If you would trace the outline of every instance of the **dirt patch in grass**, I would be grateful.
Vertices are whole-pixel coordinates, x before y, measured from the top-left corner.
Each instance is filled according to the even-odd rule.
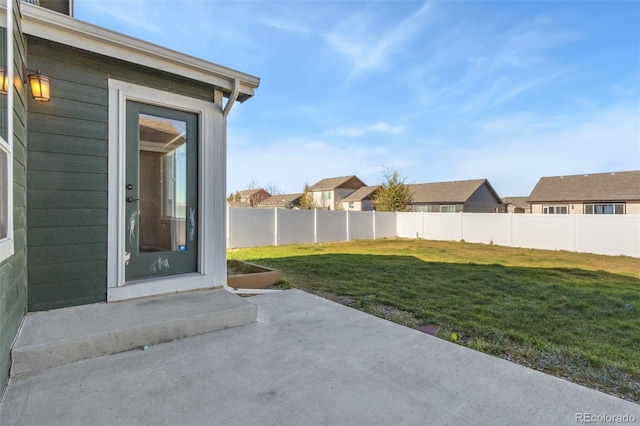
[[[302,289],[305,291],[315,295],[362,311],[386,320],[394,322],[403,325],[407,327],[416,329],[422,325],[417,317],[413,313],[399,309],[397,307],[376,303],[370,300],[356,299],[351,297],[338,295],[330,292],[314,289]]]

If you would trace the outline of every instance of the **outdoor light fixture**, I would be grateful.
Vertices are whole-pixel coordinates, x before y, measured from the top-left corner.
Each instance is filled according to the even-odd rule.
[[[36,100],[46,102],[50,101],[50,78],[44,75],[38,70],[30,73],[28,69],[28,78],[30,86],[32,97]]]
[[[29,84],[32,96],[35,100],[46,102],[50,101],[50,78],[42,74],[40,70],[35,70],[26,68],[23,63],[23,80],[25,84],[29,81]]]
[[[0,67],[0,94],[6,94],[8,93],[9,81],[7,69],[6,67]]]

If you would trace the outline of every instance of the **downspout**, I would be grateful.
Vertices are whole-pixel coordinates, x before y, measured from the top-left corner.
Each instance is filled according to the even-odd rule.
[[[223,110],[224,128],[224,142],[226,148],[226,142],[227,132],[226,123],[228,115],[239,94],[239,85],[240,87],[239,79],[235,78],[233,82],[233,88],[228,100]],[[228,285],[225,279],[224,283],[223,288],[228,291],[234,294],[261,294],[274,292],[281,291],[279,290],[253,289],[239,289],[228,286]]]
[[[233,88],[228,100],[224,108],[223,113],[223,117],[226,123],[226,121],[227,117],[229,113],[239,94],[239,88],[240,84],[238,78],[235,78],[233,82]],[[226,138],[226,126],[225,128],[225,140]]]

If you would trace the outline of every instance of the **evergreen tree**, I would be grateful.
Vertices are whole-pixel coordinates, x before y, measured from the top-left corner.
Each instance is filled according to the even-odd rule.
[[[312,209],[317,208],[313,199],[313,195],[310,190],[310,186],[306,182],[304,185],[303,194],[300,199],[300,208],[303,209]]]
[[[400,177],[398,171],[387,167],[383,176],[385,180],[379,187],[374,196],[373,202],[376,210],[385,212],[406,211],[408,205],[413,199],[413,194],[409,185],[405,183],[405,179]]]

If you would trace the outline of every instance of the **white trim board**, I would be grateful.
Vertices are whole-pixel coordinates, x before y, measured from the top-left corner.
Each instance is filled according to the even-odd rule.
[[[227,97],[233,92],[235,79],[240,83],[238,100],[242,102],[253,96],[255,90],[259,85],[260,79],[254,76],[137,39],[96,26],[28,3],[20,2],[23,16],[22,25],[24,34],[33,36],[144,66],[182,76],[217,86]]]

